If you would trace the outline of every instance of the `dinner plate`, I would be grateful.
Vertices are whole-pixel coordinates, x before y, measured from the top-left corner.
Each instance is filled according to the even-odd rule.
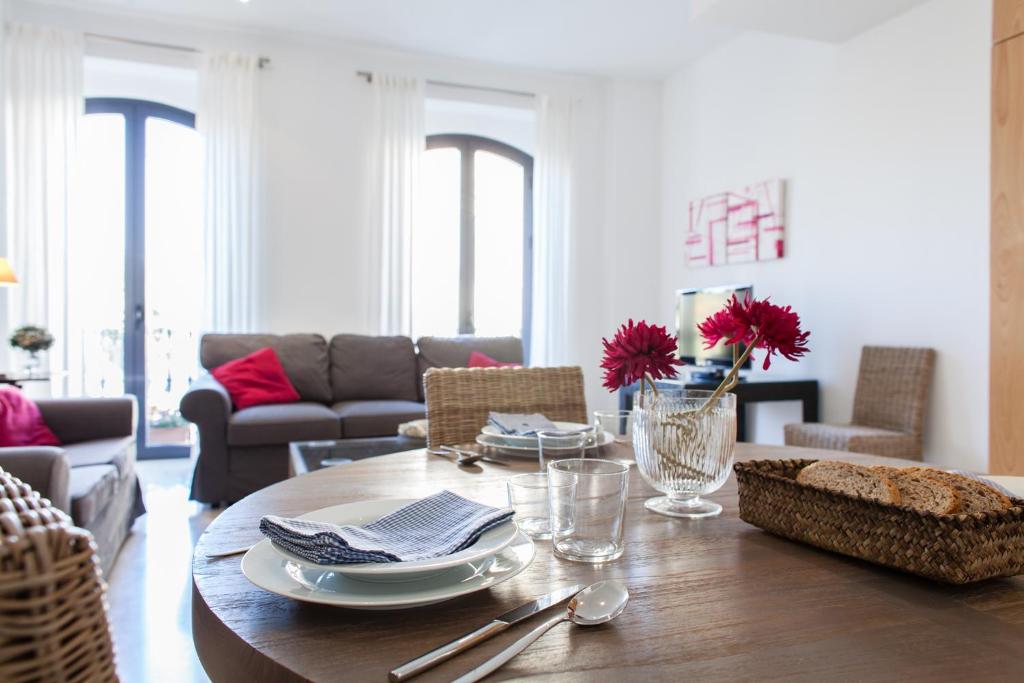
[[[538,449],[536,442],[532,445],[520,445],[509,443],[503,435],[499,436],[481,433],[476,438],[476,443],[485,446],[495,448],[502,452],[512,456],[533,458],[537,457]],[[596,446],[601,447],[614,443],[614,436],[609,432],[605,431],[601,433],[600,439]],[[587,444],[586,448],[593,448],[595,444]]]
[[[499,437],[510,445],[531,446],[536,449],[537,443],[537,435],[527,435],[505,434],[498,428],[492,424],[487,424],[482,428],[481,433],[489,436]],[[569,431],[573,432],[584,431],[590,432],[593,428],[592,426],[580,423],[564,422],[553,422],[558,431]]]
[[[298,565],[318,571],[329,571],[346,575],[366,581],[397,582],[418,581],[453,567],[493,556],[512,543],[518,531],[513,520],[486,531],[472,546],[458,552],[441,557],[407,562],[345,564],[329,565],[318,564],[293,553],[267,539],[261,542],[269,545],[273,551]],[[417,499],[384,499],[337,505],[317,510],[302,515],[297,519],[326,522],[338,525],[366,525],[406,505],[413,503]]]
[[[495,555],[453,567],[418,582],[390,583],[368,582],[335,572],[297,564],[274,551],[268,540],[258,543],[246,553],[241,562],[242,572],[253,584],[267,591],[295,600],[361,610],[384,610],[405,609],[433,604],[492,587],[510,579],[524,570],[533,560],[535,553],[534,543],[524,534],[517,531],[511,544]]]

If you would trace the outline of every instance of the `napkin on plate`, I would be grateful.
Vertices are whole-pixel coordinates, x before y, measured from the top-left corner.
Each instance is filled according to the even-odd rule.
[[[541,431],[556,430],[557,426],[540,413],[529,414],[517,414],[490,412],[488,418],[489,423],[496,427],[505,435],[532,436]]]
[[[445,556],[467,548],[475,543],[483,533],[510,520],[514,512],[508,508],[495,508],[471,501],[449,491],[443,491],[398,509],[363,527],[285,518],[269,515],[262,517],[259,530],[272,541],[292,553],[318,564],[380,563],[412,561]]]

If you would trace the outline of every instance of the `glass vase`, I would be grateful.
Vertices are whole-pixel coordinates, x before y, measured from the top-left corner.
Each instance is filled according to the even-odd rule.
[[[732,467],[736,437],[736,396],[728,393],[711,400],[713,392],[700,390],[662,390],[658,394],[643,396],[634,410],[633,442],[638,469],[647,483],[665,495],[649,499],[644,503],[647,509],[657,513],[676,517],[695,518],[715,516],[721,513],[721,505],[700,498],[719,489],[728,478]]]

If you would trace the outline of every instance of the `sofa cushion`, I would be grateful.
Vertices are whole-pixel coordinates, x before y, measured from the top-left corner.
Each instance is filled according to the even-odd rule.
[[[90,525],[113,500],[122,482],[116,466],[108,464],[99,464],[71,468],[69,480],[69,491],[71,502],[71,514],[75,525],[81,527]]]
[[[131,463],[134,459],[135,437],[128,437],[100,439],[67,445],[62,448],[72,468],[109,464],[115,467],[120,477],[131,467]]]
[[[227,389],[236,410],[259,405],[299,402],[300,397],[284,371],[276,353],[272,348],[266,347],[212,369],[210,374]]]
[[[284,444],[294,441],[340,438],[341,434],[339,416],[329,408],[318,403],[306,402],[294,403],[256,406],[238,411],[231,416],[228,426],[228,444],[234,446],[255,446]]]
[[[209,370],[254,352],[266,346],[274,349],[289,379],[303,401],[312,401],[326,404],[331,402],[331,392],[328,373],[327,341],[319,334],[271,335],[267,334],[205,334],[200,343],[200,362],[205,369]]]
[[[414,401],[418,398],[417,383],[417,362],[412,340],[403,336],[370,336],[344,334],[334,336],[330,341],[331,380],[334,402],[354,400],[381,399],[404,401]]]
[[[417,340],[416,345],[418,349],[418,372],[417,387],[419,400],[424,400],[422,375],[428,368],[435,367],[449,368],[468,367],[471,354],[475,351],[485,355],[498,362],[524,364],[522,340],[515,337],[478,337],[469,335],[456,337],[422,337]]]
[[[9,386],[0,386],[0,447],[41,446],[58,446],[62,443],[46,424],[36,403],[31,399],[23,395],[20,389]]]
[[[397,436],[398,425],[408,421],[423,418],[426,413],[424,404],[416,401],[394,400],[362,400],[338,402],[333,407],[333,411],[340,417],[342,434],[346,438],[385,436]]]

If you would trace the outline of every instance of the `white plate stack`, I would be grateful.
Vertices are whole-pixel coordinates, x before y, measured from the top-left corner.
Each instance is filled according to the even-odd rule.
[[[488,424],[482,428],[481,433],[476,437],[476,442],[481,445],[494,448],[506,454],[522,457],[536,458],[539,449],[537,435],[525,436],[506,434],[493,425]],[[603,431],[595,438],[593,426],[580,423],[566,422],[553,422],[558,431],[571,432],[585,432],[587,436],[586,448],[606,446],[614,441],[613,435],[608,432]]]

